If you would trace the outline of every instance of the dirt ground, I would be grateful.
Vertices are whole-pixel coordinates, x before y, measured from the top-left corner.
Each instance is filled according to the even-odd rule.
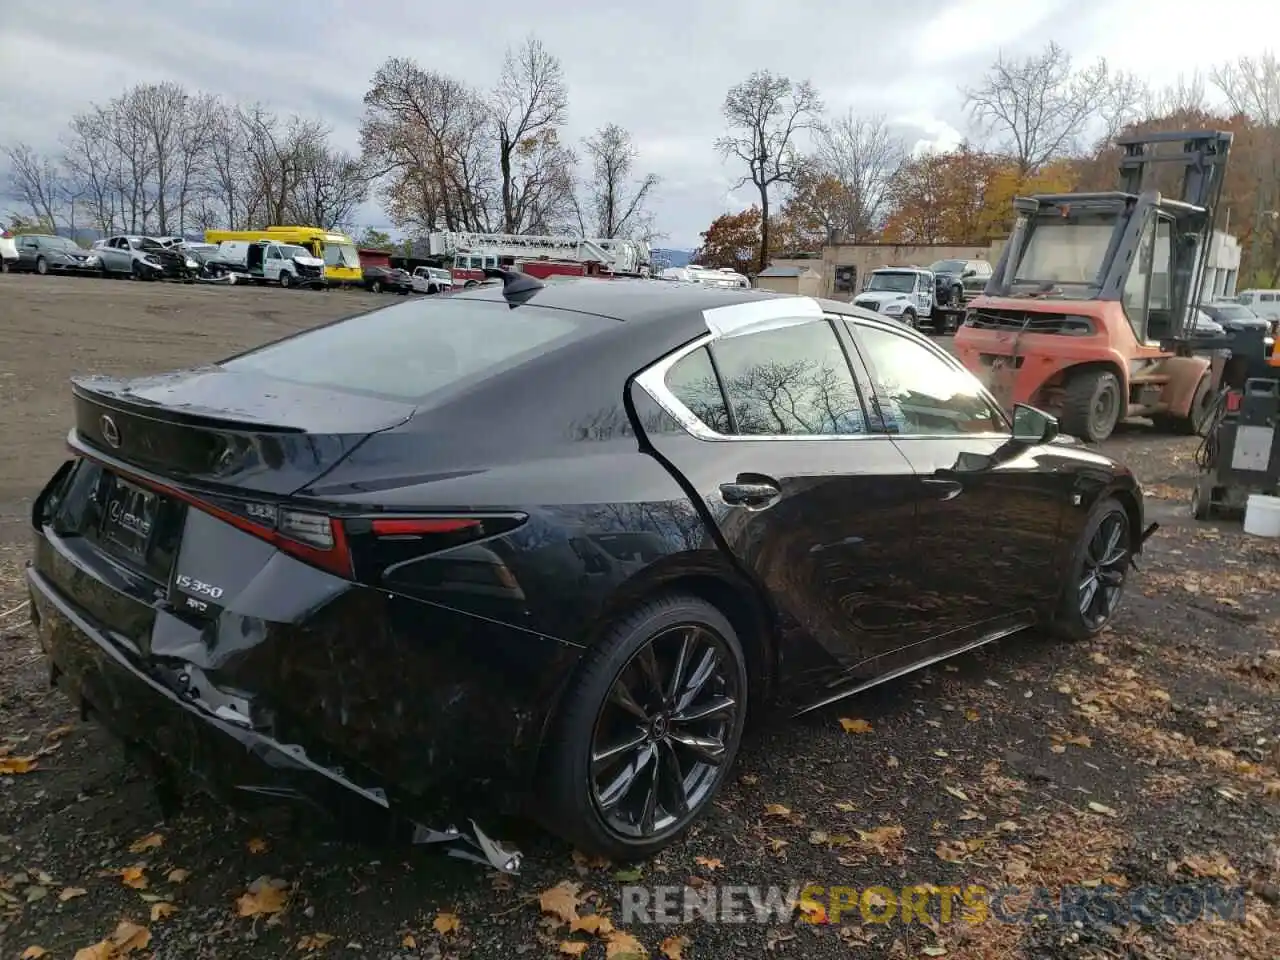
[[[1197,524],[1186,513],[1195,442],[1126,428],[1105,449],[1131,463],[1147,487],[1151,518],[1162,522],[1113,628],[1092,645],[1068,646],[1023,636],[807,718],[752,735],[713,814],[689,838],[656,860],[631,871],[586,860],[523,824],[504,837],[526,852],[524,872],[514,880],[419,849],[374,849],[271,830],[202,801],[165,823],[141,773],[126,765],[118,748],[52,690],[22,603],[30,500],[60,461],[70,414],[68,377],[85,372],[144,373],[212,360],[290,331],[390,301],[367,294],[207,288],[9,275],[0,278],[0,881],[0,959],[116,960],[120,958],[431,957],[741,958],[750,956],[1020,958],[1266,958],[1280,951],[1280,547],[1242,534],[1237,523]],[[681,897],[737,892],[738,905],[779,886],[784,910],[762,922],[713,922],[680,912]],[[1227,920],[1183,922],[1108,908],[1138,891],[1187,921],[1213,884],[1227,896],[1243,888],[1242,906]],[[623,911],[624,885],[678,886],[675,924],[647,924]],[[949,887],[1021,890],[998,910],[940,913],[939,898]],[[1060,916],[1030,892],[1067,888],[1094,897],[1086,911]],[[906,886],[933,897],[926,915],[898,909]],[[809,883],[827,888],[792,903]]]

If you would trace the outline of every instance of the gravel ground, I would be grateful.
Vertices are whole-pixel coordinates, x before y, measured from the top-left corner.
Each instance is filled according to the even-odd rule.
[[[1065,646],[1037,636],[1019,637],[796,722],[752,734],[715,810],[687,840],[635,871],[590,862],[524,824],[506,824],[502,835],[527,853],[523,874],[511,879],[419,849],[369,848],[281,830],[269,820],[239,820],[204,800],[164,823],[145,780],[95,726],[80,722],[63,696],[52,691],[21,601],[29,499],[59,461],[69,410],[66,380],[74,371],[148,372],[216,358],[265,339],[386,301],[365,294],[232,290],[8,276],[0,279],[0,664],[0,959],[371,957],[603,957],[736,958],[749,956],[1023,958],[1267,958],[1280,957],[1280,598],[1280,548],[1227,524],[1197,524],[1186,513],[1194,443],[1125,428],[1105,449],[1131,462],[1147,487],[1151,517],[1162,522],[1114,626],[1094,644]],[[1229,921],[1176,923],[1093,908],[1061,919],[1025,896],[1034,887],[1092,892],[1177,887],[1185,896],[1199,884],[1245,893]],[[714,923],[676,907],[672,923],[647,923],[624,906],[634,886],[678,888],[701,901],[746,887],[779,889],[775,916]],[[1002,920],[960,910],[941,916],[939,887],[1024,890],[1003,902]],[[904,924],[898,901],[907,886],[931,906]],[[812,883],[825,888],[795,902],[792,895]]]

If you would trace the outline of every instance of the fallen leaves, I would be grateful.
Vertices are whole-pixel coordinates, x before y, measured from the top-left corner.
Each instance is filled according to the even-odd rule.
[[[237,914],[241,917],[254,917],[281,913],[287,905],[289,889],[288,883],[281,879],[261,876],[251,883],[244,894],[237,898],[236,903]]]
[[[152,923],[157,923],[162,921],[177,912],[178,908],[172,903],[165,901],[160,901],[152,904],[150,912],[150,919]]]
[[[191,871],[181,868],[175,868],[166,875],[166,881],[176,884],[182,884],[189,876]]]
[[[79,897],[87,895],[87,889],[79,887],[66,887],[59,893],[58,898],[60,902],[66,902]]]
[[[462,928],[462,923],[459,917],[455,913],[443,911],[439,911],[433,922],[433,927],[437,933],[444,935],[448,935],[459,932]]]
[[[539,908],[543,913],[556,918],[566,925],[578,919],[579,893],[582,885],[566,880],[542,892],[539,896]]]
[[[649,956],[646,948],[629,933],[616,929],[608,916],[600,913],[579,914],[579,908],[583,903],[580,884],[566,880],[541,892],[538,899],[540,910],[554,926],[568,925],[570,934],[584,933],[603,941],[606,947],[606,957],[612,960],[643,960]],[[559,942],[558,951],[565,956],[581,956],[592,942],[587,940],[566,939]]]
[[[146,874],[146,864],[139,864],[113,871],[105,871],[103,875],[108,876],[118,876],[122,884],[132,889],[140,890],[148,888],[149,883]]]
[[[668,960],[683,960],[683,951],[690,943],[689,938],[682,936],[670,936],[662,941],[660,948],[663,956]]]
[[[845,733],[856,734],[864,734],[872,732],[873,728],[871,724],[864,719],[858,718],[840,718],[840,723]]]
[[[606,944],[606,960],[645,960],[648,956],[648,952],[641,942],[632,935],[618,930],[609,939]]]
[[[1088,809],[1093,812],[1107,817],[1116,818],[1118,814],[1116,810],[1108,806],[1096,801],[1090,801],[1088,804]]]
[[[39,958],[45,957],[49,952],[43,948],[37,945],[33,945],[26,948],[20,956],[20,960],[39,960]]]
[[[305,935],[300,938],[295,945],[296,950],[302,952],[316,952],[322,950],[334,939],[333,935],[321,932]]]
[[[695,857],[696,864],[705,868],[710,871],[714,871],[723,866],[723,862],[717,858],[711,858],[700,856]]]
[[[164,839],[162,835],[158,833],[152,833],[137,840],[129,846],[129,852],[135,854],[140,854],[146,852],[147,850],[159,848],[163,843]]]
[[[264,853],[268,849],[268,845],[266,841],[258,837],[254,837],[249,840],[246,845],[249,853],[255,855]]]
[[[0,775],[18,775],[27,774],[39,766],[34,756],[2,756],[0,760]]]
[[[151,935],[148,929],[130,921],[122,920],[109,937],[91,946],[79,949],[74,956],[74,960],[118,960],[137,951],[145,950],[151,943]]]

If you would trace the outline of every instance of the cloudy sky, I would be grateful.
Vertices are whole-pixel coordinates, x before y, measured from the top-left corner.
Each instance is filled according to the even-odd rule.
[[[722,129],[720,108],[726,89],[758,67],[816,83],[832,112],[883,113],[910,141],[952,146],[967,129],[957,86],[975,81],[998,54],[1026,55],[1054,38],[1081,61],[1102,55],[1156,85],[1171,82],[1181,73],[1280,46],[1280,5],[1271,0],[1219,0],[1210,8],[1184,0],[809,0],[647,0],[641,3],[446,4],[324,0],[275,6],[246,0],[135,0],[46,3],[0,0],[0,64],[6,65],[0,101],[0,144],[19,140],[53,150],[69,116],[92,100],[105,100],[135,82],[169,80],[241,100],[268,102],[277,109],[320,115],[333,127],[336,143],[356,150],[363,92],[378,65],[389,56],[404,56],[487,89],[495,80],[504,50],[534,31],[562,60],[570,87],[573,140],[612,120],[631,130],[641,151],[641,165],[663,177],[654,205],[669,246],[692,247],[713,217],[748,205],[749,194],[731,190],[739,173],[721,162],[712,146]],[[383,212],[371,204],[360,213],[363,225],[386,226]]]

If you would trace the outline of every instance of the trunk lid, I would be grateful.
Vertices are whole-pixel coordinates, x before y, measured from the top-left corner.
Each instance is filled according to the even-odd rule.
[[[369,435],[401,424],[415,412],[411,404],[292,383],[249,371],[233,371],[214,366],[137,379],[97,377],[73,379],[76,438],[109,457],[178,482],[250,490],[280,496],[292,494],[326,473]]]

